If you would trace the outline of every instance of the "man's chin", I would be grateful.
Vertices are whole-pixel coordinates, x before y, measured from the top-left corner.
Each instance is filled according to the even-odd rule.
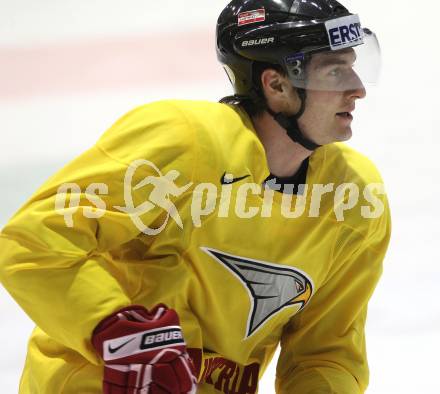
[[[341,142],[348,141],[352,136],[352,131],[351,127],[346,127],[338,132],[335,136],[335,142]]]

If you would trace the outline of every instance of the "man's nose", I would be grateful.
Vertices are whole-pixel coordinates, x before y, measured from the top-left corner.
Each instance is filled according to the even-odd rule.
[[[355,71],[353,71],[353,73],[352,78],[350,83],[350,87],[347,91],[347,94],[348,92],[350,98],[361,99],[365,98],[366,96],[366,90],[361,80]]]

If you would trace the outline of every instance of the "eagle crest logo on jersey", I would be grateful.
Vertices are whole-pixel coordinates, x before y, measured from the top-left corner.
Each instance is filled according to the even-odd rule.
[[[200,248],[230,271],[244,286],[247,290],[250,297],[251,305],[245,338],[249,337],[254,333],[272,316],[283,309],[295,305],[299,305],[301,311],[310,299],[313,293],[313,285],[311,279],[307,277],[305,273],[293,267],[265,262],[232,255],[216,250],[204,247]]]

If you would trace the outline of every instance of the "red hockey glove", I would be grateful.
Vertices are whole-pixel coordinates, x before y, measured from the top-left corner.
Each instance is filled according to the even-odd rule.
[[[195,376],[193,364],[187,353],[177,313],[161,304],[153,308],[150,312],[141,306],[132,306],[122,309],[105,319],[95,328],[92,338],[92,343],[105,362],[103,384],[103,394],[184,394],[195,393],[197,380]]]

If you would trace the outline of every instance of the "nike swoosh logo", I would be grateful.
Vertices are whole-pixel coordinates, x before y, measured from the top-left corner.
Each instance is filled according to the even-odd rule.
[[[230,178],[226,179],[226,171],[222,176],[220,180],[220,182],[222,185],[226,185],[238,182],[250,176],[251,175],[247,175],[235,178]]]
[[[109,353],[113,354],[114,353],[121,349],[121,348],[125,346],[129,343],[133,341],[136,338],[133,338],[123,343],[117,347],[116,348],[112,348],[110,343],[109,347],[108,345],[108,349]]]

